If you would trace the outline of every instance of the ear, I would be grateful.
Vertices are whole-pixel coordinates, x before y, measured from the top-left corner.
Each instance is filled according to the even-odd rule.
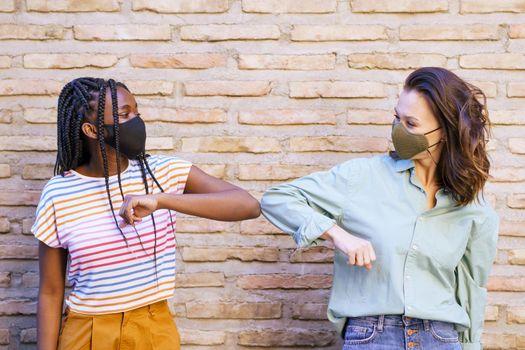
[[[97,140],[97,130],[96,126],[90,123],[84,122],[81,127],[82,132],[89,138],[95,140]]]

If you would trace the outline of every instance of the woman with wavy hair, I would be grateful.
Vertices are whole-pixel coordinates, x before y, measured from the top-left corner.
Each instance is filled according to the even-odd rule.
[[[395,110],[391,134],[395,152],[369,158],[352,159],[325,171],[312,174],[289,183],[276,186],[266,191],[261,202],[263,214],[276,226],[292,235],[298,246],[305,247],[318,243],[320,239],[332,241],[335,247],[334,276],[327,316],[336,326],[345,340],[344,349],[480,349],[486,299],[486,283],[496,251],[499,219],[491,205],[484,199],[483,189],[489,175],[489,160],[487,156],[486,143],[490,129],[485,97],[482,91],[444,68],[426,67],[414,71],[407,78]]]

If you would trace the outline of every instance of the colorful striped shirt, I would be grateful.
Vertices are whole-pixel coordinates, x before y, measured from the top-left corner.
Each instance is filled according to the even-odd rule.
[[[126,311],[172,297],[175,285],[175,212],[171,212],[171,219],[168,210],[158,210],[153,213],[154,223],[149,215],[133,227],[126,224],[118,214],[123,202],[116,175],[108,177],[114,212],[123,233],[118,230],[112,215],[104,178],[87,177],[72,170],[65,172],[63,177],[59,175],[50,179],[44,188],[36,212],[36,220],[31,230],[37,239],[54,248],[68,249],[68,279],[73,287],[65,302],[72,311],[85,314],[105,314]],[[147,159],[153,174],[166,193],[182,194],[191,168],[191,163],[174,157],[153,155]],[[121,183],[124,194],[146,194],[139,162],[131,159],[127,168],[121,172]],[[160,190],[146,170],[149,193],[160,193]]]

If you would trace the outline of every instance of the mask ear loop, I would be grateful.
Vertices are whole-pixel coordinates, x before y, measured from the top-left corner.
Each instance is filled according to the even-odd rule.
[[[443,140],[444,139],[440,139],[439,141],[435,143],[428,147],[427,148],[426,150],[430,157],[434,163],[436,166],[437,164],[437,163],[434,159],[429,149],[442,142]],[[428,132],[423,134],[425,136],[438,130],[441,129],[441,126],[437,128]]]
[[[443,140],[445,139],[440,139],[439,141],[433,144],[426,149],[427,152],[434,163],[436,166],[437,164],[437,163],[434,159],[430,151],[428,150],[432,147],[433,147],[438,144],[445,141]]]

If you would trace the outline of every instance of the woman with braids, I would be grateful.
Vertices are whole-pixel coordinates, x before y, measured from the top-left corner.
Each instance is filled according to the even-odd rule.
[[[292,182],[271,188],[262,196],[261,207],[264,215],[279,228],[291,234],[299,246],[305,247],[324,239],[333,242],[335,249],[333,284],[327,314],[344,339],[344,350],[357,349],[377,350],[398,349],[444,350],[449,349],[479,349],[484,317],[487,279],[495,256],[499,219],[491,205],[484,199],[483,190],[489,175],[489,161],[486,151],[486,141],[490,128],[484,93],[446,69],[430,67],[416,70],[407,77],[395,111],[391,134],[395,151],[387,155],[353,159],[338,165],[328,171],[315,173]]]
[[[79,78],[68,83],[59,95],[57,129],[58,150],[54,177],[44,186],[32,231],[39,240],[40,282],[37,321],[39,349],[91,349],[99,350],[124,349],[180,349],[179,335],[165,300],[173,295],[175,283],[175,211],[216,220],[235,221],[257,217],[260,213],[258,202],[244,190],[208,175],[188,162],[173,156],[150,156],[145,153],[146,130],[134,97],[124,84],[109,79]],[[73,288],[66,300],[66,318],[61,322],[67,261],[69,263],[68,276]]]

